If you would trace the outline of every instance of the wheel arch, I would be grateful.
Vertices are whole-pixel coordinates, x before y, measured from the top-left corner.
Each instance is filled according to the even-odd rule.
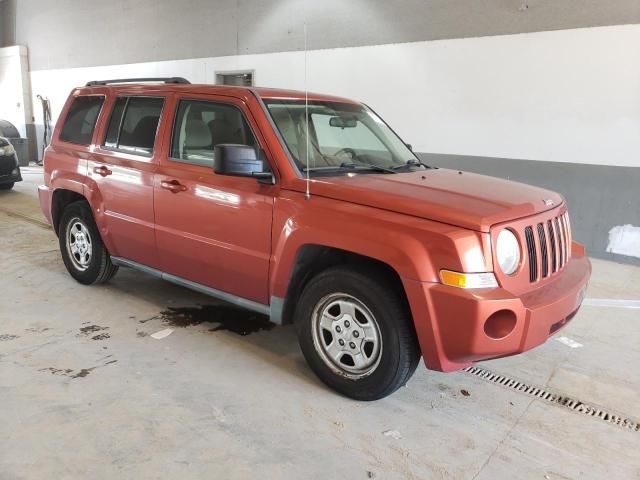
[[[66,207],[72,203],[79,201],[84,201],[88,203],[88,200],[81,194],[75,191],[62,188],[58,188],[53,192],[51,206],[52,226],[56,234],[59,235],[59,228],[62,215]]]
[[[411,312],[406,295],[399,273],[390,265],[382,260],[344,249],[318,244],[305,244],[299,248],[292,266],[286,293],[283,301],[281,323],[286,324],[293,323],[293,318],[295,311],[296,301],[311,278],[329,268],[341,265],[351,266],[358,270],[385,277],[397,292],[407,309],[409,316]]]

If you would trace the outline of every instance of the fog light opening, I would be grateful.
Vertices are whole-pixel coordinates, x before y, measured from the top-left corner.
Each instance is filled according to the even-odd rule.
[[[499,340],[508,336],[515,328],[517,322],[517,318],[514,312],[509,310],[500,310],[495,312],[485,321],[484,328],[485,334],[492,339]]]

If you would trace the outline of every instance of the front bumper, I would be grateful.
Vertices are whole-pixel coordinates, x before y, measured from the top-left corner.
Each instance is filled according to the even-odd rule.
[[[20,169],[17,163],[15,155],[11,155],[7,156],[0,156],[0,184],[14,183],[22,180]]]
[[[427,368],[443,371],[452,371],[466,367],[477,361],[513,355],[526,351],[543,343],[573,318],[582,303],[591,272],[591,266],[581,246],[573,243],[573,256],[562,272],[545,285],[517,297],[502,288],[466,290],[435,283],[405,282],[416,330]]]

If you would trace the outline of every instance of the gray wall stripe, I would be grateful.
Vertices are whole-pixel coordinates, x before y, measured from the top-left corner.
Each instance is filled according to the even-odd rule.
[[[625,263],[640,265],[640,259],[630,256],[607,253],[606,249],[609,241],[609,232],[613,227],[628,224],[640,226],[640,168],[632,167],[617,167],[581,164],[456,155],[420,153],[420,158],[427,163],[444,168],[463,170],[513,180],[546,188],[560,193],[567,199],[574,239],[587,247],[589,255]]]
[[[303,50],[304,0],[192,0],[186,3],[167,0],[124,0],[100,1],[56,0],[3,0],[5,12],[15,13],[16,24],[15,41],[30,48],[31,70],[38,70],[233,55]],[[640,2],[636,0],[486,0],[482,1],[456,0],[306,0],[310,49],[319,49],[498,35],[589,27],[640,23]]]

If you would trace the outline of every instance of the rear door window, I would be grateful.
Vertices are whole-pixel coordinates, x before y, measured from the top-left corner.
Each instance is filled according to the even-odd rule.
[[[119,97],[114,106],[107,131],[104,146],[108,148],[120,150],[138,155],[151,156],[153,152],[158,126],[165,99],[156,97]]]
[[[61,141],[82,145],[91,145],[93,134],[100,111],[104,102],[104,96],[78,96],[74,100],[70,108],[64,123],[59,137]]]

